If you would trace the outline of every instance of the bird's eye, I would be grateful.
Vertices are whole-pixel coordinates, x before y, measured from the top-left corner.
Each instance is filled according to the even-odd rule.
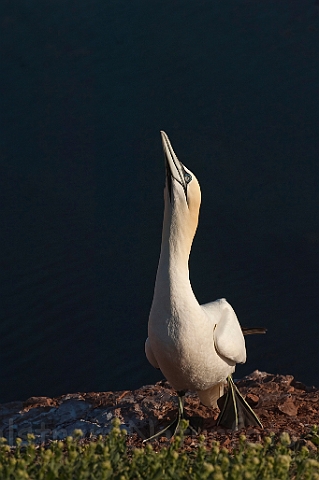
[[[192,176],[188,173],[185,172],[184,175],[184,177],[186,184],[190,183],[191,179],[192,181]]]

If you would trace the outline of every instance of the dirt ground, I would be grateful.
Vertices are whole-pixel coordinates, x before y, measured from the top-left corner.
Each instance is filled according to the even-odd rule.
[[[292,375],[277,375],[256,371],[235,383],[246,400],[254,410],[263,424],[263,428],[253,426],[241,429],[237,433],[216,425],[219,410],[207,408],[200,404],[198,397],[191,393],[186,396],[185,407],[188,416],[202,417],[202,432],[206,438],[205,442],[208,448],[215,441],[219,441],[220,445],[230,450],[236,446],[240,435],[244,434],[250,442],[260,442],[262,438],[272,433],[279,437],[282,432],[288,432],[293,445],[297,447],[305,445],[311,450],[317,450],[316,446],[311,440],[312,436],[310,433],[314,425],[319,425],[319,390],[314,387],[305,386],[302,382],[296,381]],[[159,428],[158,421],[162,427],[168,422],[175,404],[170,396],[173,392],[167,382],[159,382],[155,386],[142,389],[134,392],[138,405],[155,425],[155,431]],[[191,435],[185,438],[185,448],[191,448],[197,446],[199,436]],[[140,435],[132,434],[128,440],[130,444],[141,445]],[[148,400],[162,396],[162,403],[157,407]],[[167,442],[167,439],[163,437],[153,443],[155,447]],[[149,428],[139,432],[147,436],[151,433]],[[119,405],[126,400],[124,392]]]
[[[15,437],[27,432],[35,432],[35,425],[42,426],[36,435],[36,441],[43,443],[72,434],[75,428],[81,428],[86,439],[92,439],[100,434],[107,434],[112,426],[112,421],[116,416],[121,420],[121,427],[127,430],[127,443],[129,447],[141,447],[143,440],[168,425],[177,413],[177,401],[176,394],[165,380],[156,384],[145,386],[133,391],[76,393],[55,398],[41,397],[32,397],[24,402],[15,402],[0,405],[0,426],[3,436],[10,437],[13,445]],[[205,437],[205,443],[209,449],[213,441],[219,441],[221,446],[231,450],[236,446],[240,435],[244,434],[249,442],[260,442],[264,436],[268,436],[272,431],[277,437],[283,432],[289,432],[292,444],[297,447],[305,445],[312,450],[317,450],[311,430],[314,425],[319,425],[319,390],[315,387],[310,387],[295,379],[290,375],[277,375],[256,371],[235,383],[262,422],[264,428],[253,426],[241,429],[235,432],[216,425],[219,410],[208,408],[200,404],[196,393],[187,392],[185,399],[185,409],[188,416],[197,420],[201,432]],[[184,440],[184,449],[194,449],[198,444],[200,435],[188,432]],[[152,442],[155,450],[171,441],[169,432]]]

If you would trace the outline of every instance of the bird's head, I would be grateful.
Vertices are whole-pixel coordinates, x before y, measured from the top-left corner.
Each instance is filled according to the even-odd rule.
[[[199,184],[194,174],[179,161],[165,132],[161,131],[162,141],[165,159],[166,173],[166,182],[164,194],[165,202],[165,207],[166,213],[170,215],[171,222],[176,223],[177,228],[185,233],[187,233],[193,238],[197,229],[201,198],[201,193]]]

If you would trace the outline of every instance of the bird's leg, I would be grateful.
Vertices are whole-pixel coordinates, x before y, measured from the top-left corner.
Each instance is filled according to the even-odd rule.
[[[178,405],[178,410],[177,417],[169,424],[166,427],[155,434],[148,438],[143,440],[143,443],[154,439],[158,437],[163,435],[166,432],[172,428],[173,432],[172,436],[174,436],[176,433],[178,429],[180,422],[183,417],[184,413],[184,400],[185,392],[183,391],[179,391],[178,393],[177,391]]]
[[[163,429],[158,432],[152,436],[148,438],[143,440],[143,443],[147,441],[152,440],[162,435],[169,430],[172,430],[172,437],[176,434],[179,429],[180,423],[182,419],[185,419],[184,407],[185,391],[178,391],[177,393],[178,405],[178,410],[177,417],[169,424]],[[189,428],[193,431],[191,432],[197,433],[195,429],[189,425]]]
[[[242,396],[233,381],[232,376],[227,376],[228,389],[226,395],[225,401],[217,420],[217,425],[221,425],[234,431],[236,431],[241,428],[249,426],[256,426],[263,427],[259,419],[252,409]]]
[[[179,426],[181,420],[184,419],[188,421],[188,425],[187,429],[190,429],[193,434],[197,434],[198,432],[195,427],[195,425],[192,425],[192,418],[189,418],[184,410],[185,393],[187,392],[183,391],[179,391],[177,392],[178,396],[178,402],[179,406],[178,411],[178,422],[175,429],[175,430],[173,434],[174,436],[178,430]]]

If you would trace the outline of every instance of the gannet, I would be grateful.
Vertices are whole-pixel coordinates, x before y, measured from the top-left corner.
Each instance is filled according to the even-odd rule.
[[[192,172],[179,161],[165,132],[161,132],[166,168],[166,179],[164,193],[164,214],[161,249],[148,325],[148,337],[145,344],[145,351],[148,360],[153,367],[159,368],[178,395],[178,416],[176,421],[166,427],[167,429],[175,424],[174,434],[183,415],[183,401],[186,391],[196,391],[204,406],[217,407],[217,400],[223,395],[225,382],[229,384],[226,400],[217,422],[235,430],[245,425],[261,425],[260,421],[240,394],[231,377],[237,363],[243,363],[247,360],[244,336],[236,315],[230,304],[223,298],[203,305],[199,304],[193,292],[189,277],[188,262],[192,244],[197,229],[201,200],[201,192],[198,180]],[[247,329],[247,333],[261,333],[251,329]],[[165,431],[164,429],[152,438]]]

